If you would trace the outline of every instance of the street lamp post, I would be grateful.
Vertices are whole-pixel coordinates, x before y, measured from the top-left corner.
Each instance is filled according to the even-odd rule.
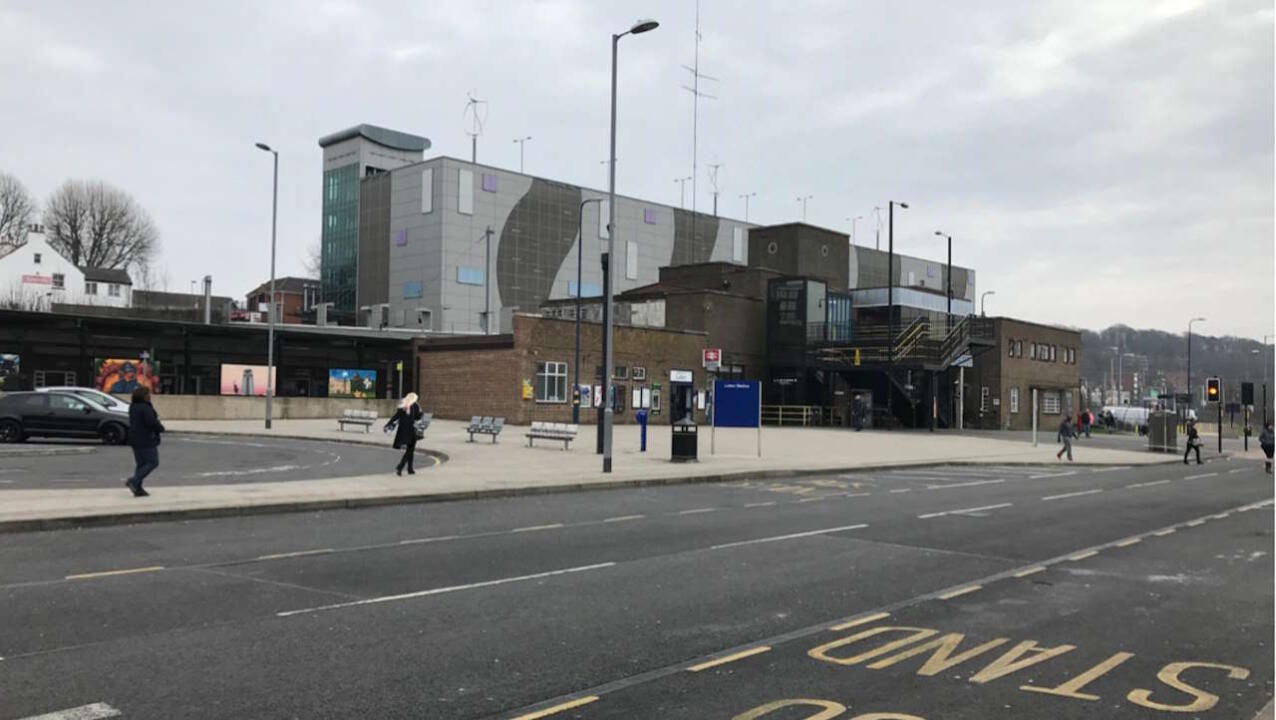
[[[275,288],[278,184],[278,153],[265,143],[257,142],[256,147],[273,155],[272,229],[271,240],[270,283],[270,306],[268,316],[268,354],[265,429],[272,429],[272,419],[274,384],[273,352],[274,348],[274,330],[276,319],[276,299]]]
[[[612,383],[614,325],[612,276],[614,272],[614,263],[609,261],[614,255],[616,230],[614,222],[615,216],[616,111],[617,99],[617,65],[618,43],[624,35],[645,33],[658,27],[656,20],[638,20],[628,31],[612,35],[611,98],[608,207],[608,246],[606,269],[604,274],[605,294],[604,368],[603,459],[603,473],[610,473],[612,469],[612,431],[614,416]]]
[[[952,236],[939,231],[935,231],[935,236],[945,237],[947,241],[947,267],[946,276],[947,314],[948,330],[951,331],[952,327],[952,300],[953,296],[952,287]]]
[[[516,138],[512,141],[519,145],[519,157],[520,161],[519,170],[520,174],[524,172],[524,146],[525,142],[531,140],[533,136],[526,136],[524,137]]]
[[[582,308],[582,277],[583,255],[583,214],[586,203],[600,203],[602,198],[589,198],[581,201],[579,206],[578,229],[578,250],[576,284],[575,358],[575,362],[573,400],[572,423],[578,426],[580,409],[578,393],[580,386],[580,360]]]
[[[887,279],[888,289],[888,343],[887,366],[887,427],[890,428],[890,422],[893,418],[893,394],[891,385],[893,381],[894,349],[894,318],[893,289],[896,283],[894,268],[893,235],[893,208],[897,205],[904,209],[910,208],[907,203],[892,200],[888,202],[888,275]]]
[[[863,219],[863,215],[848,218],[851,224],[851,230],[850,241],[851,245],[855,245],[856,235],[856,223],[859,219]]]
[[[796,197],[796,201],[802,203],[802,221],[805,222],[807,218],[807,204],[809,200],[813,198],[813,195],[808,195],[804,196]]]
[[[985,307],[985,298],[989,295],[995,295],[997,291],[991,290],[982,293],[980,299],[980,316],[986,316]]]
[[[1194,410],[1193,397],[1193,389],[1191,379],[1192,333],[1192,327],[1193,323],[1207,321],[1204,317],[1191,318],[1188,323],[1187,344],[1187,376],[1186,381],[1188,393],[1188,407]]]
[[[749,202],[750,198],[757,195],[757,191],[739,195],[738,197],[744,200],[744,220],[747,224],[749,220]]]

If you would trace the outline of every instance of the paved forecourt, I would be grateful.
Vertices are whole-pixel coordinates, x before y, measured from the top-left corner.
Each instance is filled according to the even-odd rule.
[[[799,718],[846,706],[845,718],[887,711],[922,717],[1160,717],[1138,701],[1190,707],[1200,717],[1240,717],[1270,700],[1272,576],[1269,562],[1271,485],[1258,463],[1237,460],[1185,467],[943,467],[262,517],[247,517],[12,535],[0,547],[0,564],[7,569],[0,626],[13,629],[0,643],[0,718],[104,704],[130,717],[225,716],[540,717],[738,717],[775,702],[803,698],[831,704],[777,709],[770,718]],[[812,658],[810,650],[874,630]],[[123,665],[148,682],[100,670]],[[912,638],[874,656],[855,657]]]
[[[669,462],[669,427],[650,428],[648,453],[639,453],[637,427],[618,427],[615,472],[604,475],[594,451],[592,428],[586,426],[570,450],[526,446],[520,426],[509,426],[495,445],[485,439],[470,444],[463,423],[435,420],[422,445],[447,457],[449,461],[413,477],[394,477],[391,456],[374,472],[351,477],[282,482],[232,482],[177,486],[164,480],[174,464],[161,450],[162,466],[147,483],[152,495],[143,502],[114,489],[0,489],[0,524],[87,521],[150,513],[162,516],[185,512],[239,512],[428,499],[563,490],[628,483],[681,482],[748,474],[779,474],[862,467],[954,462],[971,463],[1024,463],[1055,462],[1053,445],[1033,446],[1019,442],[922,432],[854,432],[840,429],[765,428],[762,433],[762,458],[757,457],[755,430],[723,429],[714,433],[716,452],[710,454],[710,432],[702,428],[699,463],[675,465]],[[387,448],[390,440],[380,433],[338,432],[334,420],[278,420],[270,436],[362,442]],[[1076,464],[1136,465],[1166,462],[1164,454],[1079,447]],[[238,421],[173,421],[168,424],[175,431],[260,435],[263,431],[258,423]]]

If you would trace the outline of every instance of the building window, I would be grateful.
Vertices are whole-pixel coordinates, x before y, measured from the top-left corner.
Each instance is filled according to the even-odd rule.
[[[1023,358],[1022,344],[1022,340],[1015,340],[1015,353],[1016,357]]]
[[[421,298],[423,293],[422,284],[420,281],[405,281],[403,287],[403,299],[416,299]]]
[[[1011,387],[1009,391],[1009,404],[1010,408],[1009,412],[1013,414],[1019,412],[1019,391],[1018,387]]]
[[[596,297],[601,295],[601,290],[600,286],[594,283],[586,282],[582,282],[580,289],[580,296],[585,297]],[[568,295],[571,297],[577,297],[578,291],[576,281],[570,279],[569,284]]]
[[[112,283],[108,285],[108,296],[113,297],[119,297],[121,288],[119,284]]]
[[[427,214],[432,212],[433,198],[433,168],[427,168],[422,170],[421,177],[421,214]]]
[[[1074,414],[1073,395],[1072,391],[1066,391],[1064,394],[1064,407],[1070,417]]]
[[[985,413],[988,409],[990,392],[988,386],[981,386],[980,395],[980,411]]]
[[[1060,412],[1060,395],[1058,391],[1045,391],[1041,393],[1041,410],[1042,414],[1051,415],[1058,415]]]
[[[613,379],[623,380],[628,379],[629,374],[627,366],[615,366],[613,369]]]
[[[644,381],[647,379],[646,368],[642,366],[634,366],[632,369],[632,379],[636,381]]]
[[[626,242],[626,255],[625,278],[631,280],[638,280],[638,244],[632,241]]]
[[[473,215],[474,211],[474,197],[473,192],[474,188],[473,177],[473,171],[465,169],[459,169],[458,172],[458,212],[461,214]]]
[[[52,287],[56,289],[64,289],[65,285],[65,278],[64,274],[54,273],[52,276]]]
[[[656,210],[651,208],[644,208],[644,224],[653,225],[657,223],[657,217]]]
[[[462,266],[457,266],[457,282],[461,284],[472,285],[484,285],[484,271],[481,269]]]
[[[493,174],[484,173],[482,176],[482,191],[493,193],[497,192],[497,177]]]
[[[1038,345],[1034,342],[1030,347],[1030,353],[1031,359],[1037,359],[1038,355]]]
[[[407,245],[407,229],[402,229],[395,233],[395,245],[401,247]]]
[[[85,283],[85,295],[97,295],[98,287],[97,282],[89,281]]]
[[[747,248],[745,236],[745,229],[741,227],[734,227],[733,232],[732,261],[738,263],[747,263]]]
[[[1014,357],[1015,342],[1012,338],[1008,342],[1008,357]]]
[[[34,253],[34,264],[41,264],[42,257],[42,253]]]
[[[546,361],[537,363],[535,398],[537,402],[558,403],[567,403],[567,364],[563,362]]]

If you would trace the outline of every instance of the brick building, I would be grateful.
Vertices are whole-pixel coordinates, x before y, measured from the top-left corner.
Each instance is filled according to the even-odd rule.
[[[533,421],[570,422],[572,413],[572,387],[574,380],[575,321],[516,312],[509,334],[457,336],[418,339],[416,349],[418,389],[423,409],[441,418],[466,419],[476,415],[505,417],[508,424],[527,424]],[[704,389],[707,377],[701,366],[701,352],[707,337],[701,332],[617,325],[615,329],[614,374],[618,400],[616,423],[634,423],[634,391],[647,390],[652,424],[668,424],[668,389],[671,370],[692,371],[696,388]],[[602,365],[600,324],[587,322],[581,324],[581,384],[590,386],[590,400],[597,396],[597,368]],[[597,414],[592,402],[581,409],[581,424],[593,424]],[[704,413],[698,413],[697,420],[704,421]]]
[[[1026,430],[1032,428],[1032,390],[1038,391],[1038,428],[1052,434],[1064,415],[1074,416],[1086,407],[1080,389],[1081,332],[1074,330],[1001,317],[992,318],[996,344],[988,351],[974,356],[973,367],[965,371],[964,422],[968,428]]]
[[[305,316],[318,302],[320,291],[320,284],[318,280],[296,277],[283,277],[275,279],[275,289],[276,303],[279,307],[278,321],[285,323],[302,323]],[[267,281],[248,293],[246,297],[248,311],[268,311],[270,302],[270,283]]]

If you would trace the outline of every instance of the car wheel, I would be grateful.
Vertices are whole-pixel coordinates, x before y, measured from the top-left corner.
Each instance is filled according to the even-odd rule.
[[[24,439],[21,426],[17,421],[11,420],[0,421],[0,443],[15,443],[20,442]]]
[[[116,423],[108,423],[102,429],[100,433],[102,442],[107,445],[118,445],[123,443],[126,438],[126,431],[124,427]]]

